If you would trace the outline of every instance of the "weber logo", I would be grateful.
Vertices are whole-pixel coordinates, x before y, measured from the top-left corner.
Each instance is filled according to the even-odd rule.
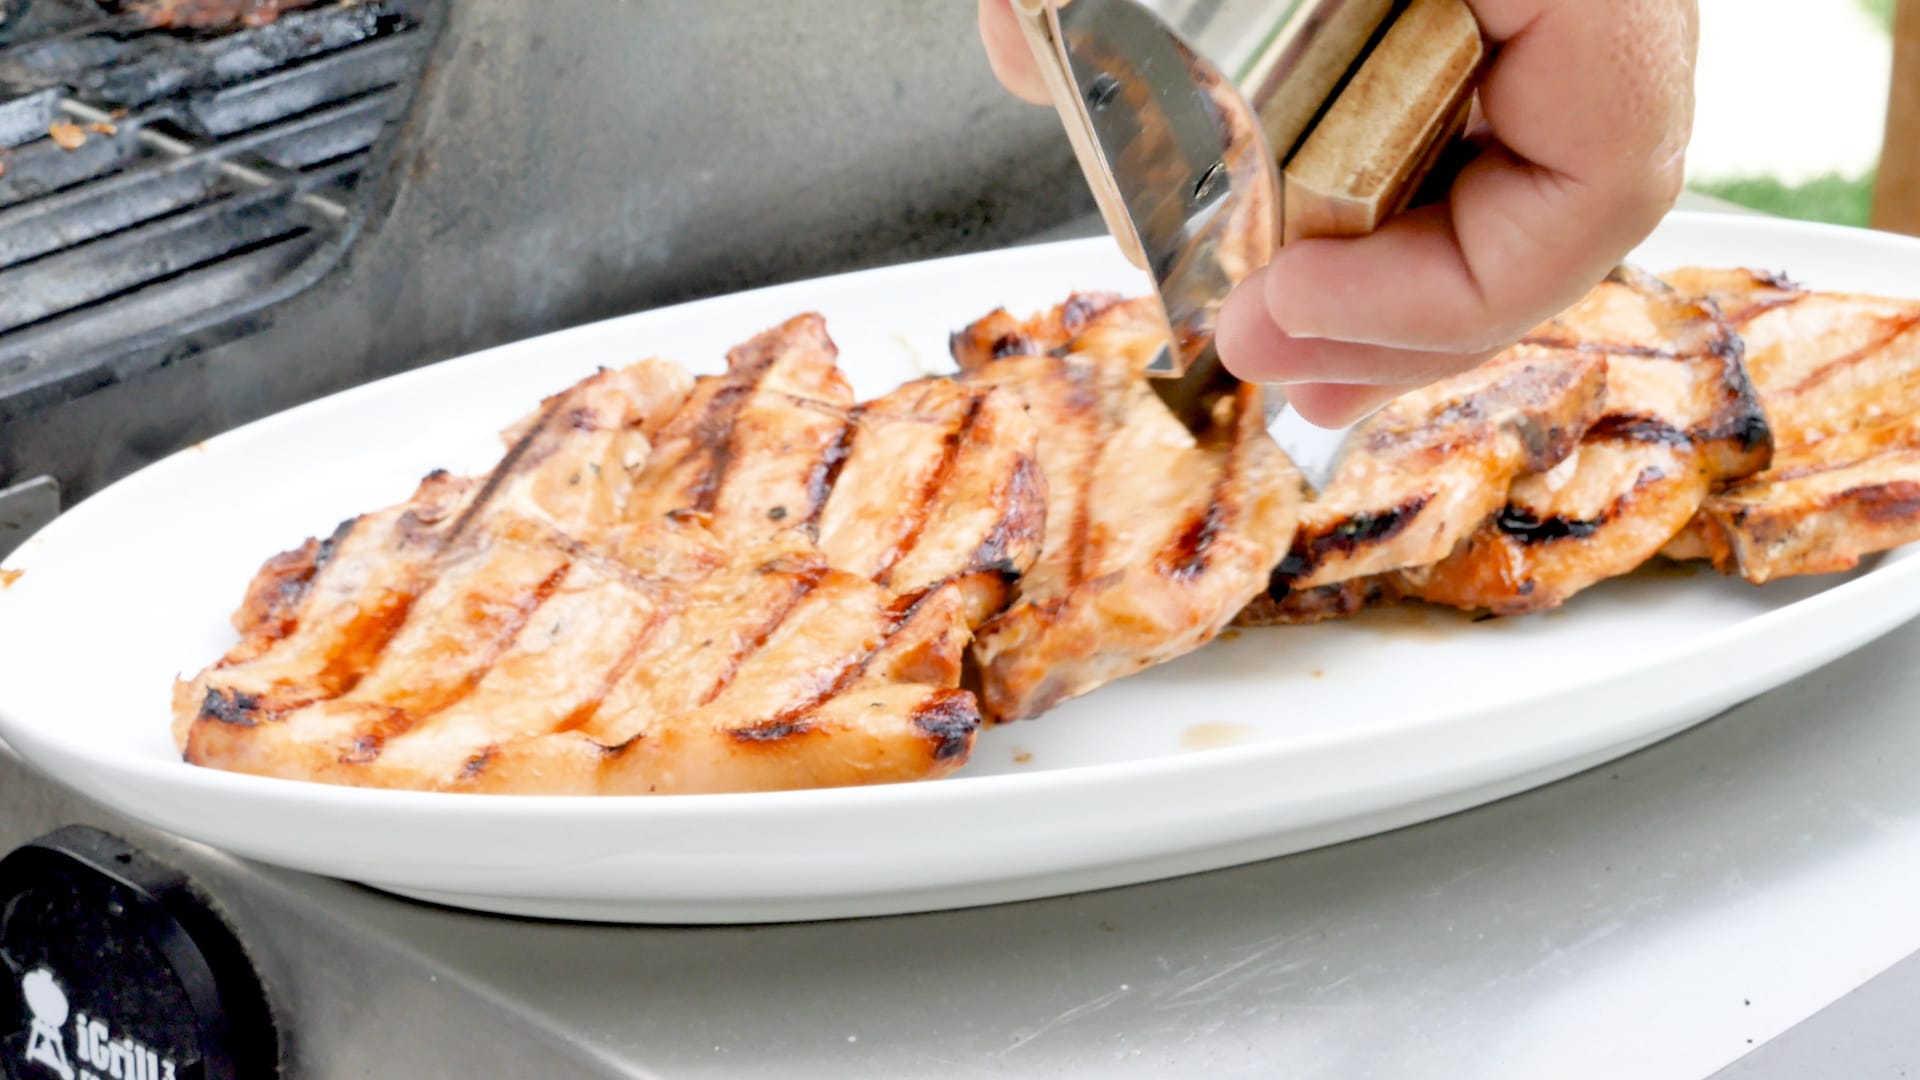
[[[102,1019],[74,1013],[68,1037],[69,1003],[54,974],[44,967],[27,974],[21,981],[22,998],[30,1014],[25,1064],[37,1065],[64,1080],[175,1080],[176,1063],[133,1037],[116,1037],[112,1028]]]
[[[226,926],[206,910],[184,876],[105,834],[73,826],[48,835],[0,858],[0,1080],[247,1080],[278,1075],[275,1030],[256,976]]]

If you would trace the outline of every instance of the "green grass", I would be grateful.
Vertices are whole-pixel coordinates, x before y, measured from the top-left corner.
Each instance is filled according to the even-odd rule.
[[[1693,183],[1693,190],[1762,212],[1783,217],[1864,227],[1870,220],[1875,174],[1870,172],[1863,176],[1850,178],[1834,173],[1791,188],[1776,179],[1756,177]],[[1891,33],[1898,0],[1858,0],[1861,8]]]
[[[1849,179],[1834,173],[1791,188],[1773,178],[1754,178],[1696,183],[1691,187],[1700,193],[1773,215],[1804,220],[1856,226],[1867,226],[1871,215],[1874,174]]]

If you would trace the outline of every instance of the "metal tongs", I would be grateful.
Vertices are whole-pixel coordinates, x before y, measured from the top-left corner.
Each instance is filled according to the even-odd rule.
[[[1213,347],[1219,307],[1233,286],[1267,263],[1282,243],[1309,237],[1364,235],[1409,202],[1465,127],[1485,49],[1476,19],[1462,0],[1159,0],[1150,8],[1144,0],[1012,0],[1021,24],[1108,227],[1131,262],[1152,274],[1171,336],[1148,368],[1154,390],[1196,435],[1213,425],[1218,399],[1238,388]]]

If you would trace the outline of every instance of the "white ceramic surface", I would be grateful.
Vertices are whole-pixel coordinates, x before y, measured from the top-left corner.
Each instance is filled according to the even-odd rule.
[[[260,560],[354,513],[401,499],[430,468],[483,469],[499,452],[494,432],[544,395],[599,366],[654,353],[713,371],[727,346],[804,308],[824,312],[857,389],[865,395],[945,366],[946,334],[995,306],[1042,308],[1077,288],[1137,289],[1140,280],[1103,241],[1083,241],[865,272],[649,312],[503,347],[374,383],[232,432],[140,472],[67,513],[6,561],[21,576],[0,594],[0,737],[46,771],[135,818],[249,857],[461,906],[543,916],[650,922],[770,921],[911,911],[1022,899],[1160,878],[1260,859],[1430,818],[1561,777],[1660,738],[1838,657],[1920,613],[1920,549],[1890,553],[1851,575],[1756,588],[1707,573],[1652,572],[1601,586],[1551,616],[1477,623],[1439,612],[1384,612],[1337,625],[1245,633],[1064,706],[1046,718],[987,733],[963,772],[941,783],[762,795],[640,798],[523,798],[366,791],[226,774],[181,764],[168,737],[170,680],[215,658],[233,639],[226,619]],[[1920,296],[1920,243],[1880,235],[1726,216],[1675,215],[1637,258],[1653,270],[1691,263],[1784,269],[1813,286]]]

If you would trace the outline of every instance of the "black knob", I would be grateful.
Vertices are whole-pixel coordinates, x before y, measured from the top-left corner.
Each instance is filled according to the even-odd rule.
[[[232,932],[186,876],[99,830],[69,826],[21,847],[0,861],[0,1074],[15,1080],[190,1080],[250,1080],[278,1075],[276,1033],[259,978]]]

